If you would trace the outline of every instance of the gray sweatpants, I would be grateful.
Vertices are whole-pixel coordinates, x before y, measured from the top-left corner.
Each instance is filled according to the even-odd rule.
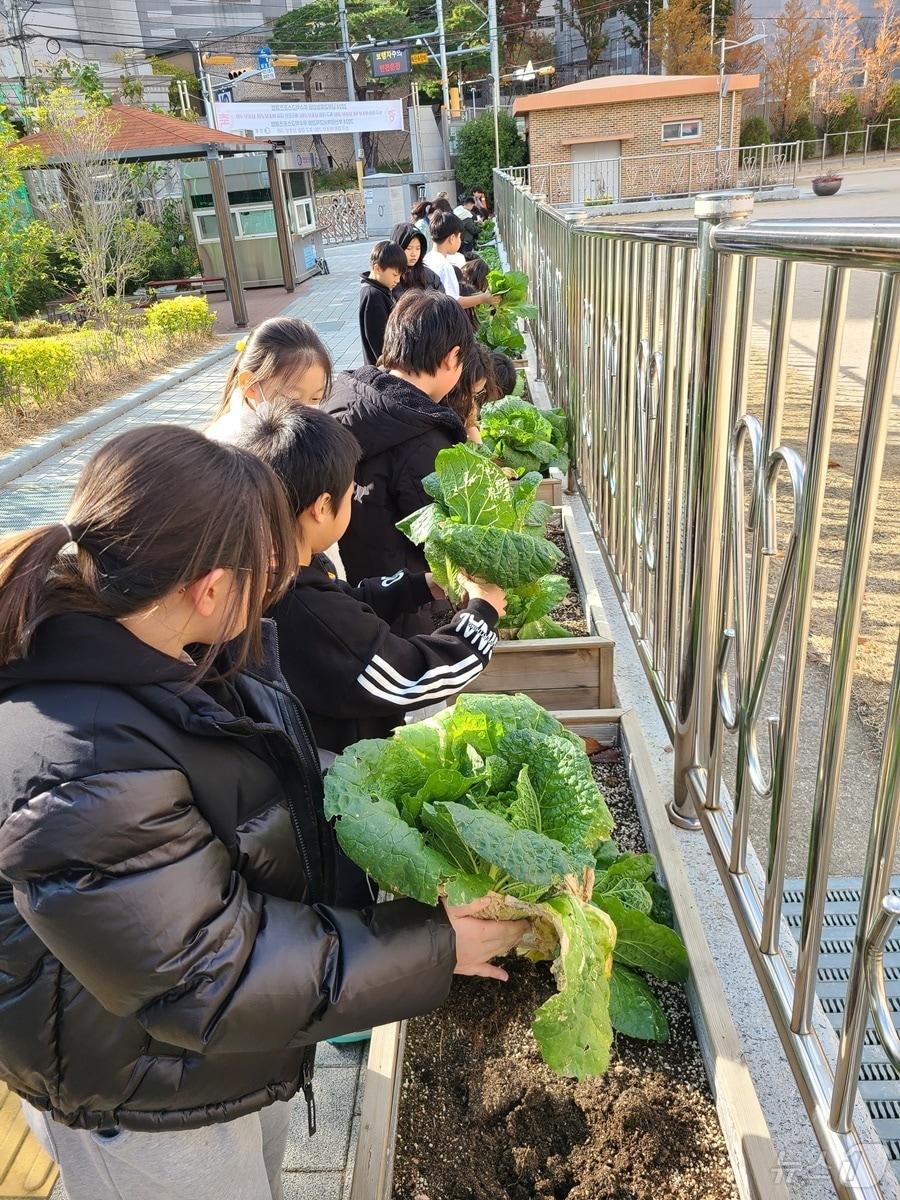
[[[254,1114],[195,1130],[152,1133],[121,1130],[109,1139],[90,1131],[67,1128],[24,1102],[23,1113],[38,1140],[59,1165],[68,1200],[271,1200],[283,1200],[281,1174],[288,1136],[290,1103],[279,1101]]]

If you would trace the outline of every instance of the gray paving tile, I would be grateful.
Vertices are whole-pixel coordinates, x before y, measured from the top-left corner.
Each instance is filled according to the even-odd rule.
[[[337,1067],[317,1072],[314,1082],[317,1114],[317,1132],[313,1138],[308,1137],[306,1104],[301,1095],[293,1103],[290,1131],[284,1170],[342,1171],[345,1167],[354,1107],[358,1067]]]
[[[316,1070],[323,1068],[358,1066],[368,1053],[369,1042],[365,1042],[337,1045],[337,1046],[324,1042],[318,1045],[316,1056]]]
[[[316,1172],[312,1173],[284,1173],[284,1200],[341,1200],[343,1176],[341,1172]]]

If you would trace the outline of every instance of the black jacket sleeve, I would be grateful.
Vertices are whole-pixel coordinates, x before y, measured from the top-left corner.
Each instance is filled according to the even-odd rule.
[[[431,602],[434,598],[424,573],[401,570],[392,575],[363,579],[355,587],[342,580],[336,580],[335,584],[340,590],[353,597],[357,602],[368,605],[381,619],[391,624],[401,615],[414,612]]]
[[[361,294],[359,315],[360,331],[365,360],[368,365],[375,365],[383,350],[386,326],[393,305],[390,296],[377,291],[373,288],[365,288]]]
[[[8,819],[0,855],[0,873],[13,887],[16,906],[25,921],[78,982],[112,1014],[135,1017],[152,1038],[191,1050],[234,1054],[291,1048],[428,1011],[446,999],[455,962],[454,934],[442,910],[404,899],[358,911],[302,904],[256,893],[235,869],[231,850],[218,838],[194,802],[187,777],[175,768],[108,772],[61,783],[30,800]]]
[[[359,718],[401,714],[453,696],[480,674],[490,660],[496,641],[497,613],[488,603],[475,599],[454,616],[448,625],[432,633],[406,638],[393,635],[387,622],[343,590],[295,589],[273,610],[278,627],[282,666],[291,689],[309,710],[336,718]]]

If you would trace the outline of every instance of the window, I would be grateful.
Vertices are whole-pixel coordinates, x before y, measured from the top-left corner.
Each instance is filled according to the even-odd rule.
[[[323,81],[318,79],[314,81],[314,92],[324,92],[325,88]]]
[[[232,210],[233,216],[237,217],[238,229],[237,237],[242,238],[266,237],[276,234],[275,214],[271,203],[250,209]]]
[[[290,200],[310,196],[309,177],[307,171],[290,171],[284,173],[286,199]]]
[[[315,229],[315,221],[313,200],[309,198],[301,198],[293,201],[290,208],[294,233],[305,234]]]
[[[283,92],[304,92],[304,85],[302,80],[284,80],[280,82],[280,87]]]
[[[662,127],[662,142],[674,142],[699,139],[702,135],[702,120],[696,119],[670,122],[664,123]]]

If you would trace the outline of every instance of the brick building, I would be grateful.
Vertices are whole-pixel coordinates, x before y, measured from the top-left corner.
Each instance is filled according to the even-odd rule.
[[[580,204],[601,198],[614,200],[676,194],[705,186],[728,186],[729,156],[716,155],[716,146],[731,147],[739,141],[742,92],[758,87],[757,75],[727,75],[719,130],[719,81],[717,76],[671,76],[617,75],[601,77],[516,99],[513,113],[526,118],[533,186],[556,203]]]

